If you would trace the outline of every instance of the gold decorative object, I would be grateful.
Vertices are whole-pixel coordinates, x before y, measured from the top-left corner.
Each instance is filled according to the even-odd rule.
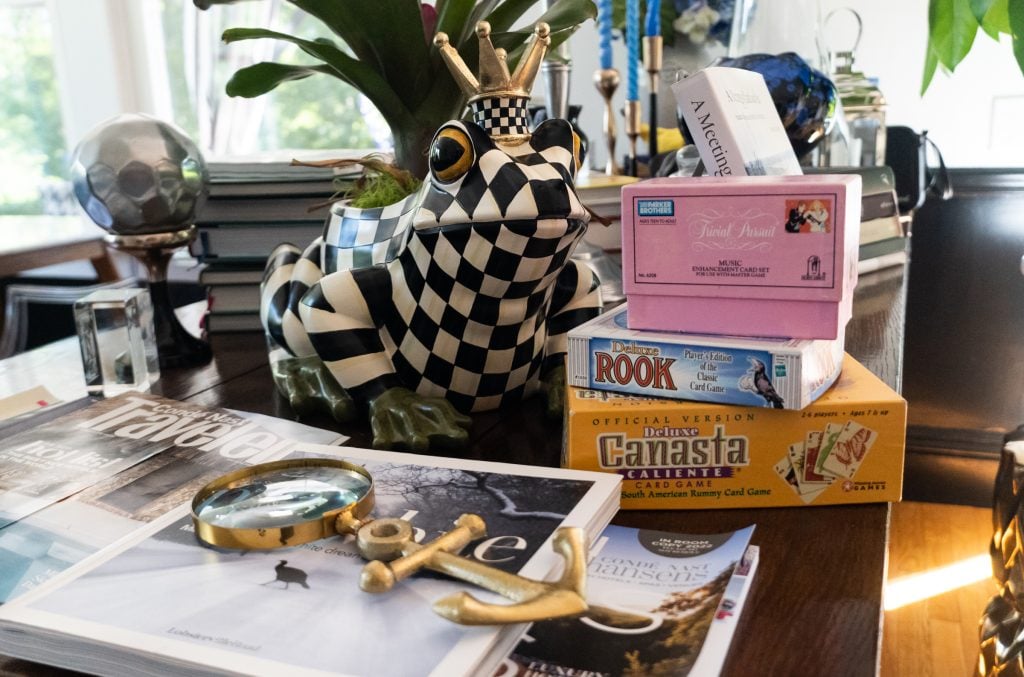
[[[658,94],[660,83],[660,73],[663,63],[663,39],[661,35],[643,37],[644,52],[643,57],[644,67],[649,76],[649,132],[648,136],[649,144],[649,155],[652,161],[654,156],[658,154]]]
[[[641,125],[641,108],[639,100],[627,100],[625,103],[624,115],[625,113],[625,132],[630,144],[630,152],[629,167],[626,173],[631,176],[638,177],[637,146],[637,138],[639,137]]]
[[[426,568],[481,587],[513,600],[513,605],[487,604],[464,592],[441,599],[432,606],[438,614],[454,622],[466,625],[519,623],[588,613],[584,592],[586,572],[586,544],[582,529],[571,527],[559,528],[552,539],[555,550],[565,559],[565,571],[557,582],[536,581],[490,567],[457,554],[469,543],[486,535],[486,524],[477,514],[460,515],[454,528],[426,544],[415,543],[411,523],[398,518],[374,519],[369,516],[374,504],[373,479],[365,468],[337,459],[307,458],[263,463],[226,474],[203,487],[192,500],[192,517],[199,540],[218,547],[247,550],[291,547],[339,534],[355,536],[360,555],[369,562],[363,567],[359,584],[362,590],[373,593],[386,592],[402,580]]]
[[[617,129],[612,101],[613,96],[621,81],[619,73],[615,68],[599,69],[594,73],[593,83],[604,100],[605,106],[603,119],[604,133],[607,152],[607,160],[604,171],[605,175],[619,175],[623,173],[616,163],[616,141]]]
[[[446,32],[437,32],[433,43],[439,50],[460,89],[466,94],[470,105],[485,98],[529,99],[534,81],[539,71],[550,42],[550,28],[547,23],[539,22],[514,73],[510,74],[507,63],[507,55],[504,49],[494,48],[490,38],[491,25],[486,21],[479,21],[475,29],[479,40],[478,79],[472,72],[452,45]],[[529,133],[496,135],[495,141],[515,145],[530,139]]]

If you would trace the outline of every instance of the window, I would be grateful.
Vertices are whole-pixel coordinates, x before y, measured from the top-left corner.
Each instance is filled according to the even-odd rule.
[[[281,0],[214,7],[200,12],[189,2],[162,0],[160,14],[167,80],[170,84],[171,117],[217,156],[287,148],[367,148],[391,146],[388,131],[378,113],[357,91],[334,77],[318,75],[285,84],[269,94],[254,99],[230,98],[223,93],[226,82],[238,68],[261,61],[278,61],[290,63],[317,63],[292,45],[277,40],[256,40],[224,45],[219,38],[226,27],[260,27],[309,38],[330,37],[326,28],[313,18]]]
[[[45,0],[0,0],[0,98],[0,215],[26,215],[48,213],[66,213],[69,208],[66,186],[66,167],[67,147],[62,123],[53,49],[53,29]]]
[[[180,125],[211,157],[284,149],[377,148],[390,146],[389,130],[374,108],[352,88],[330,76],[317,76],[286,84],[269,95],[253,99],[229,98],[224,93],[225,82],[237,68],[259,61],[312,62],[293,46],[269,39],[224,45],[219,37],[226,27],[265,27],[307,37],[328,37],[326,27],[282,0],[244,3],[200,11],[188,0],[0,0],[0,129],[0,215],[75,214],[77,208],[68,183],[68,162],[75,143],[97,124],[124,111],[147,112]]]

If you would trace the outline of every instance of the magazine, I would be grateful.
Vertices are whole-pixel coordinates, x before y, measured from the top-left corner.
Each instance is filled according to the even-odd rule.
[[[589,564],[587,598],[592,610],[581,618],[552,620],[534,624],[521,642],[497,670],[494,677],[514,677],[538,675],[587,675],[591,677],[637,677],[655,675],[719,675],[758,562],[759,548],[749,544],[754,526],[729,533],[708,535],[681,534],[611,526],[604,531],[598,553]]]
[[[99,448],[101,454],[111,440],[128,440],[153,455],[110,477],[84,476],[66,488],[75,491],[88,481],[93,483],[71,496],[0,528],[0,604],[10,600],[189,499],[206,481],[247,464],[278,458],[292,450],[297,442],[340,444],[347,438],[337,433],[258,414],[202,407],[143,394],[131,394],[108,400],[74,402],[63,406],[77,409],[69,415],[64,408],[54,413],[63,414],[50,419],[50,412],[39,412],[38,420],[18,420],[5,449],[20,448],[39,440],[81,456]]]
[[[361,592],[357,583],[363,564],[351,537],[335,537],[284,550],[237,552],[201,546],[195,537],[187,505],[183,505],[0,609],[0,653],[97,674],[275,674],[437,675],[488,674],[512,648],[526,626],[459,626],[433,613],[431,602],[465,589],[488,602],[499,599],[470,585],[422,571],[381,595]],[[536,579],[556,576],[562,560],[551,547],[550,537],[560,525],[580,526],[592,540],[607,524],[618,508],[620,478],[616,475],[316,445],[298,445],[297,454],[331,455],[364,465],[374,477],[375,516],[409,519],[421,540],[432,540],[462,513],[473,512],[485,518],[488,534],[465,548],[462,554]]]

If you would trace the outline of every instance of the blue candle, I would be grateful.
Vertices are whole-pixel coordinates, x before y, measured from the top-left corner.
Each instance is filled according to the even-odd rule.
[[[627,100],[634,101],[639,101],[638,82],[638,74],[640,57],[639,52],[639,0],[626,0],[626,38],[628,55],[627,60]]]
[[[650,37],[661,35],[660,18],[660,0],[647,0],[647,10],[645,28],[645,36]]]
[[[612,0],[598,0],[598,14],[597,18],[599,31],[599,41],[600,67],[603,69],[609,69],[613,67],[612,51]]]

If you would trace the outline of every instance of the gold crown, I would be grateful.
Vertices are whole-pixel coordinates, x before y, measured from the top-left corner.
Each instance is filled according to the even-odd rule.
[[[492,97],[528,97],[550,41],[550,27],[544,21],[536,24],[534,34],[514,73],[510,75],[506,61],[507,55],[505,49],[493,47],[490,38],[491,27],[487,21],[480,21],[475,28],[479,41],[479,80],[473,74],[451,44],[446,33],[440,32],[435,36],[434,41],[459,87],[469,98],[470,103],[483,98]]]

